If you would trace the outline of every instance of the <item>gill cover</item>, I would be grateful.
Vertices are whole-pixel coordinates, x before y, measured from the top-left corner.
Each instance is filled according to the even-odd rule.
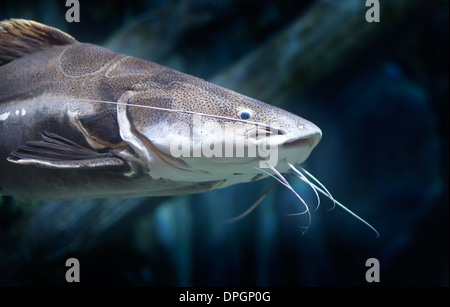
[[[138,131],[128,116],[128,108],[136,108],[147,111],[150,109],[151,113],[151,107],[147,106],[131,104],[130,103],[136,92],[131,91],[126,91],[119,99],[117,105],[117,120],[119,128],[119,132],[122,139],[124,141],[131,147],[135,154],[134,162],[138,164],[146,172],[154,179],[165,178],[177,179],[175,174],[175,178],[171,178],[171,174],[174,170],[178,175],[178,172],[192,172],[184,161],[175,158],[157,149],[147,137]],[[172,167],[174,168],[172,172]]]

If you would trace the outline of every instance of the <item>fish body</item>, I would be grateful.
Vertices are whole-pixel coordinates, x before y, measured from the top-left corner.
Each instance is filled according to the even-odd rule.
[[[198,193],[239,183],[261,179],[269,175],[261,171],[261,161],[269,161],[279,172],[286,172],[289,166],[277,162],[301,163],[307,158],[322,136],[319,128],[307,120],[286,111],[197,78],[148,61],[116,53],[100,46],[79,42],[66,33],[33,21],[12,19],[0,23],[0,194],[30,199],[63,200],[88,198],[158,196]],[[242,156],[240,149],[248,152]]]

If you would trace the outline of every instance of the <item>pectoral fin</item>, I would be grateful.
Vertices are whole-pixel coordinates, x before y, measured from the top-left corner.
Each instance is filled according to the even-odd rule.
[[[15,151],[10,154],[7,160],[14,163],[25,165],[31,165],[39,167],[54,169],[102,169],[127,168],[127,163],[115,156],[110,152],[106,152],[102,153],[85,147],[58,135],[44,131],[42,135],[42,140],[38,141],[31,141],[20,147]]]

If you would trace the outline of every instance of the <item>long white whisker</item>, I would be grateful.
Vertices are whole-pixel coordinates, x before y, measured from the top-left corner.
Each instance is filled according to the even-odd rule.
[[[335,199],[322,183],[317,179],[314,176],[301,166],[297,165],[298,169],[299,168],[305,173],[319,185],[323,190],[322,192],[325,191],[325,195],[331,200],[333,201],[333,207],[327,210],[331,210],[335,207],[336,203]],[[288,164],[293,171],[302,177],[305,177],[299,170],[290,163],[288,161]],[[308,179],[308,184],[312,185],[310,184],[312,184]],[[313,186],[317,189],[317,186],[314,184]],[[304,180],[301,178],[300,178],[300,179]]]
[[[215,118],[223,119],[232,121],[241,122],[248,124],[251,124],[267,128],[271,128],[270,126],[261,123],[245,120],[223,116],[208,114],[199,112],[183,110],[176,109],[172,109],[161,107],[148,106],[146,105],[132,104],[110,101],[99,100],[87,99],[68,99],[71,100],[78,100],[76,101],[84,100],[90,102],[95,102],[107,104],[120,105],[124,105],[132,107],[136,107],[155,110],[171,112],[180,113],[190,114],[208,117]]]
[[[335,200],[336,204],[341,208],[348,212],[349,213],[354,217],[360,221],[368,227],[375,232],[376,236],[376,238],[379,238],[380,236],[378,232],[373,226],[363,219],[346,207],[339,202]]]
[[[320,193],[327,197],[331,200],[337,205],[344,210],[360,221],[368,227],[373,231],[375,232],[377,239],[380,236],[378,232],[373,226],[353,212],[338,201],[334,199],[334,198],[329,191],[324,188],[322,184],[310,174],[304,170],[304,168],[301,169],[304,171],[319,183],[324,189],[324,191],[313,183],[311,183]],[[298,176],[298,178],[305,182],[307,182],[300,176]],[[296,170],[291,164],[290,163],[290,167]]]
[[[239,215],[235,217],[224,221],[224,222],[229,223],[237,221],[243,218],[253,211],[259,204],[273,189],[278,183],[278,181],[275,181],[260,197],[252,206],[245,211]]]
[[[299,215],[308,214],[308,225],[304,227],[301,227],[305,229],[306,230],[302,231],[302,235],[308,230],[311,224],[311,214],[308,206],[306,203],[298,194],[287,181],[274,167],[265,161],[261,161],[263,162],[274,172],[279,179],[279,182],[286,186],[289,190],[291,190],[298,199],[302,202],[305,207],[305,211],[297,213],[290,214],[286,214],[290,216],[295,216]],[[272,175],[264,170],[260,169],[258,170],[262,171],[267,174]]]
[[[262,169],[254,167],[260,171],[264,172],[265,173],[270,176],[276,180],[280,183],[287,187],[289,186],[289,184],[285,178],[280,174],[280,176],[276,176]]]
[[[317,200],[317,205],[315,211],[317,211],[320,205],[320,198],[317,191],[315,187],[307,178],[307,177],[302,174],[302,173],[295,169],[291,163],[287,162],[288,165],[295,170],[300,177],[302,177],[302,180],[308,184],[314,192],[316,196]]]

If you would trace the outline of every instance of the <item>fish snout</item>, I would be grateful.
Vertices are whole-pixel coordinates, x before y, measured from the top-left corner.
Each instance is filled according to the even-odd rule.
[[[294,129],[291,128],[288,132],[287,130],[286,133],[287,140],[284,141],[279,148],[278,156],[278,160],[285,160],[293,164],[299,164],[305,161],[320,141],[322,136],[321,130],[315,125],[305,120],[304,120]],[[280,169],[281,172],[285,170]]]
[[[287,149],[290,148],[307,145],[312,149],[320,142],[322,136],[322,132],[320,128],[311,122],[305,120],[300,123],[294,131],[291,131],[291,135],[293,135],[290,140],[285,142],[282,146]]]

